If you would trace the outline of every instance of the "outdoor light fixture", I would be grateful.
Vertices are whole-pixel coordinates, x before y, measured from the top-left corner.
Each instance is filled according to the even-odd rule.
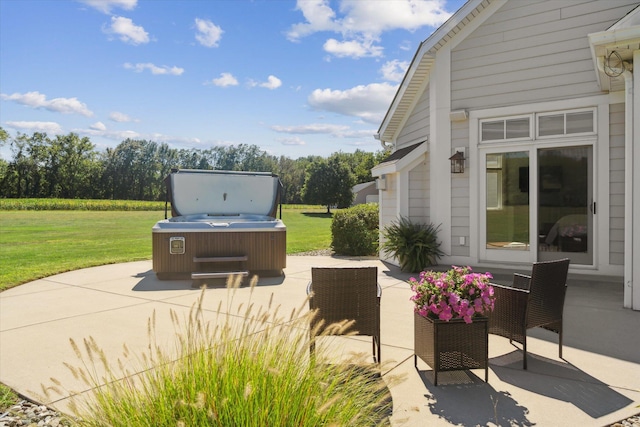
[[[451,162],[451,173],[457,174],[464,173],[465,157],[464,152],[460,151],[456,151],[449,159]]]

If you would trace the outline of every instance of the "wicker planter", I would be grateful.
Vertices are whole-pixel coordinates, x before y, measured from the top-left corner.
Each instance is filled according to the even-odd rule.
[[[425,318],[414,312],[414,363],[417,370],[417,358],[419,357],[433,369],[435,376],[434,385],[438,386],[438,373],[445,371],[475,369],[485,369],[485,381],[488,381],[488,317],[474,317],[472,323],[468,324],[462,319],[453,319],[447,322],[437,319]]]

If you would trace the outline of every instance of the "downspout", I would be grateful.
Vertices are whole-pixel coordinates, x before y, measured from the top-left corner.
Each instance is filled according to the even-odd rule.
[[[632,308],[633,299],[634,245],[634,208],[633,204],[634,180],[633,157],[634,150],[633,143],[634,125],[633,121],[634,115],[634,84],[633,73],[629,70],[630,66],[625,63],[625,71],[622,73],[625,80],[625,212],[624,271],[624,308]]]
[[[381,139],[381,135],[378,133],[374,134],[374,136],[375,140],[379,140],[382,148],[385,152],[390,151],[392,150],[393,146],[393,144],[387,145],[387,142]]]

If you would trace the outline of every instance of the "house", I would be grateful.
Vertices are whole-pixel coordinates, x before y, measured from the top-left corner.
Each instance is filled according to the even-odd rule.
[[[357,184],[352,188],[352,192],[354,196],[352,203],[352,206],[359,204],[370,203],[378,203],[378,191],[376,185],[376,181],[369,182]]]
[[[375,136],[383,146],[393,153],[371,171],[379,182],[380,230],[401,216],[415,221],[440,225],[439,237],[445,254],[440,263],[514,269],[529,267],[533,261],[570,257],[572,274],[621,278],[625,285],[624,305],[640,311],[640,128],[640,2],[627,0],[589,1],[553,0],[470,0],[420,45]],[[395,263],[382,252],[381,259]]]

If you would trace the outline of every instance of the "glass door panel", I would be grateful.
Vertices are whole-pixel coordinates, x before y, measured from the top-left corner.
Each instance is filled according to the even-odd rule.
[[[593,264],[593,212],[592,177],[592,146],[583,146],[538,150],[538,213],[537,218],[538,240],[538,259],[542,261],[568,257],[572,264]]]
[[[485,162],[486,174],[486,197],[485,250],[488,258],[493,258],[492,253],[499,259],[512,258],[506,254],[512,252],[526,252],[527,258],[530,247],[530,224],[529,187],[529,154],[526,150],[517,152],[510,152],[486,154]]]

